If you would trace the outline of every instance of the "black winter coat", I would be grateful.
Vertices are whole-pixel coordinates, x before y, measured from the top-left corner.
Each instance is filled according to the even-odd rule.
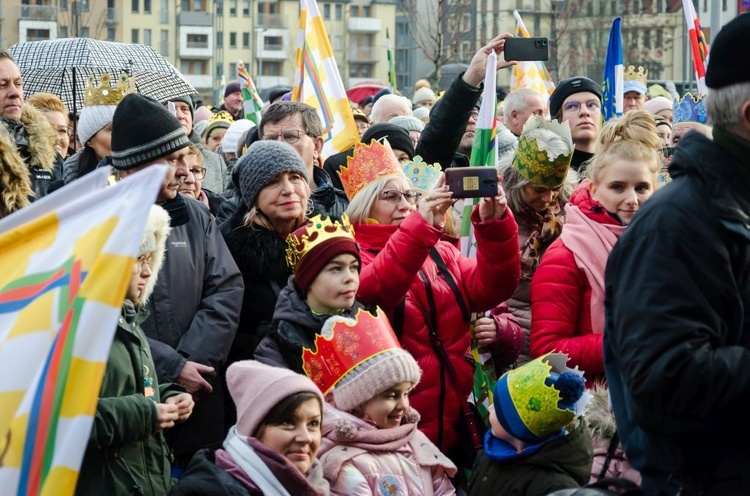
[[[750,142],[728,136],[718,128],[714,130],[714,142],[692,131],[678,143],[670,169],[672,180],[647,202],[611,252],[605,276],[606,318],[604,337],[604,362],[619,434],[631,464],[643,473],[643,486],[647,494],[677,494],[681,486],[686,494],[743,494],[750,488],[750,425],[747,421],[746,407],[750,392],[750,164]]]

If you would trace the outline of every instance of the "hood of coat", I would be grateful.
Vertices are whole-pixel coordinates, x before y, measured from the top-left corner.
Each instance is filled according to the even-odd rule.
[[[152,204],[144,230],[144,235],[139,249],[138,256],[145,255],[151,258],[151,275],[146,281],[145,287],[138,302],[135,302],[140,306],[144,306],[153,292],[156,284],[159,273],[164,261],[165,252],[167,239],[171,230],[170,223],[170,216],[162,207]]]
[[[590,478],[593,453],[593,447],[591,438],[582,421],[576,420],[567,427],[568,434],[550,442],[540,450],[525,459],[525,463],[556,472],[563,472],[568,474],[581,485],[585,485]]]
[[[28,139],[28,151],[30,155],[30,161],[29,165],[49,172],[53,172],[57,161],[57,153],[54,146],[58,139],[54,130],[44,114],[29,105],[25,105],[21,118],[22,123]]]
[[[588,405],[585,416],[585,423],[594,441],[604,441],[609,442],[617,429],[613,412],[611,412],[608,389],[597,384],[590,392],[592,396],[591,400]]]
[[[2,123],[0,126],[0,219],[30,204],[29,197],[33,194],[28,169],[17,150],[14,137]]]

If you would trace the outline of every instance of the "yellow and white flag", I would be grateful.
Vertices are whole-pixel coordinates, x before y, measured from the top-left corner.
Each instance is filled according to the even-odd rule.
[[[324,148],[322,154],[324,159],[331,155],[346,150],[359,141],[360,137],[352,114],[351,109],[323,21],[316,0],[300,0],[300,23],[292,99],[306,103],[317,109],[323,125]]]
[[[153,166],[107,188],[107,169],[98,170],[0,221],[0,384],[0,493],[11,495],[72,495],[91,430],[103,375],[127,286],[130,280],[147,217],[167,170],[167,166]]]

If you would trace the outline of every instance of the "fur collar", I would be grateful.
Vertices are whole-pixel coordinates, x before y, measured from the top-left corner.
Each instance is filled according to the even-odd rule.
[[[24,108],[21,119],[26,133],[29,144],[30,161],[29,166],[38,168],[49,172],[53,172],[57,161],[56,152],[54,145],[58,139],[53,129],[44,114],[29,105],[24,105]]]

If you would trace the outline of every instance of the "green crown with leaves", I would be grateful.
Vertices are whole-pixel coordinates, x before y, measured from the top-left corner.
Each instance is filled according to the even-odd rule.
[[[402,166],[405,174],[411,182],[414,189],[421,192],[426,193],[430,192],[438,182],[442,173],[442,169],[439,163],[431,164],[425,163],[421,156],[415,156],[414,159],[407,162]]]
[[[513,165],[521,175],[532,183],[554,188],[561,186],[564,182],[573,156],[574,149],[569,125],[567,121],[562,124],[555,120],[548,122],[538,116],[533,116],[524,128],[524,132],[519,139],[518,146],[513,157]],[[548,150],[540,149],[536,138],[528,135],[534,129],[546,129],[555,133],[568,144],[571,151],[569,154],[560,154],[553,157]]]

